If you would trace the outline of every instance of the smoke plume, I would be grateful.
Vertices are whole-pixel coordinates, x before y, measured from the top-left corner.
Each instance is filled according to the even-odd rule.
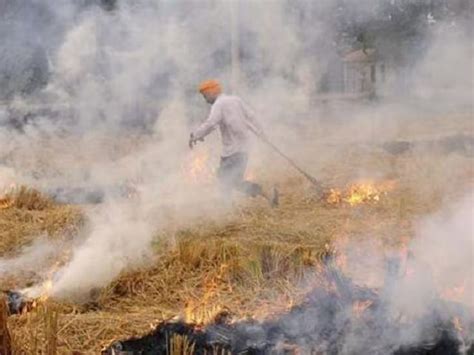
[[[84,293],[108,283],[122,271],[145,262],[151,255],[150,245],[156,230],[167,223],[170,210],[182,221],[192,221],[203,215],[217,219],[225,209],[206,191],[199,191],[183,183],[182,163],[189,154],[186,145],[189,131],[206,117],[208,108],[196,93],[196,85],[203,79],[214,77],[222,81],[227,91],[235,91],[253,106],[271,137],[318,172],[323,164],[338,155],[323,146],[334,137],[339,142],[397,139],[404,125],[401,116],[426,116],[433,99],[448,89],[450,95],[447,103],[438,101],[437,114],[454,107],[472,111],[472,82],[467,79],[472,70],[472,38],[464,32],[464,19],[447,26],[417,14],[418,27],[411,38],[423,42],[415,44],[429,49],[412,51],[407,43],[407,58],[390,57],[393,48],[386,49],[387,80],[379,92],[390,97],[385,102],[366,106],[355,104],[335,106],[316,99],[325,87],[340,86],[340,77],[330,79],[331,65],[349,49],[375,45],[377,41],[361,34],[364,24],[387,20],[384,11],[396,12],[392,0],[375,7],[371,1],[350,1],[335,5],[333,1],[244,1],[233,7],[227,1],[121,1],[109,10],[84,2],[74,6],[64,2],[46,3],[34,2],[38,12],[19,1],[13,8],[0,2],[12,14],[29,11],[31,23],[12,15],[17,29],[1,47],[10,54],[0,56],[1,77],[8,78],[9,90],[1,95],[9,102],[6,112],[0,111],[1,161],[21,177],[20,181],[64,197],[61,187],[73,185],[76,202],[84,200],[84,190],[100,191],[101,204],[88,210],[90,233],[73,251],[71,261],[55,276],[53,294],[64,297]],[[452,251],[442,247],[443,236],[462,222],[462,216],[434,234],[431,247],[413,245],[420,257],[442,259],[439,250]],[[313,126],[320,150],[317,159],[305,154],[301,138],[309,139],[305,126]],[[232,80],[231,39],[238,32],[240,71],[237,79]],[[47,43],[32,58],[37,75],[27,71],[31,64],[15,61],[23,57],[22,48],[32,50],[42,43]],[[448,277],[467,260],[468,254],[452,258],[453,263],[439,271],[441,277]],[[115,190],[134,182],[135,198],[123,199]],[[268,151],[252,157],[257,164],[268,158]],[[466,243],[469,238],[461,233],[459,243]],[[217,160],[219,152],[213,149],[211,159]],[[238,16],[237,26],[232,27],[232,16]],[[211,137],[204,143],[210,146],[216,137]],[[327,118],[334,118],[335,125],[328,125]],[[2,22],[1,33],[8,31]],[[48,110],[34,110],[38,105]]]

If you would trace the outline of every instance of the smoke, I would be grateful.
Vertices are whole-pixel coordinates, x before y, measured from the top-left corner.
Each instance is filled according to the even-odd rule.
[[[446,109],[456,110],[463,109],[472,111],[473,81],[473,65],[474,61],[473,52],[474,40],[471,33],[465,31],[461,28],[457,28],[447,24],[443,24],[438,27],[436,32],[431,34],[431,44],[424,56],[423,60],[417,67],[417,75],[414,81],[413,88],[413,92],[418,98],[426,100],[435,101],[441,97]],[[452,71],[454,63],[457,69]]]
[[[167,216],[171,214],[183,224],[190,223],[200,217],[218,218],[227,210],[206,190],[199,191],[183,182],[182,166],[189,154],[186,141],[189,131],[205,117],[208,109],[196,93],[196,85],[203,79],[214,76],[223,82],[226,89],[231,90],[231,6],[226,1],[142,1],[120,2],[114,10],[108,12],[99,6],[57,4],[39,5],[48,15],[49,22],[33,16],[30,26],[18,26],[19,30],[3,48],[11,49],[17,56],[0,56],[0,66],[11,77],[20,77],[15,74],[31,65],[25,63],[20,70],[7,69],[21,55],[13,50],[35,33],[43,39],[34,43],[48,43],[41,55],[41,67],[47,66],[48,80],[35,80],[34,94],[26,97],[21,90],[9,90],[8,114],[0,114],[2,160],[22,176],[22,181],[46,191],[58,192],[63,186],[72,186],[75,201],[84,201],[84,189],[100,190],[103,203],[87,212],[91,229],[90,235],[73,252],[71,262],[55,276],[53,292],[57,296],[80,294],[108,283],[122,271],[145,262],[152,253],[150,246],[156,230],[170,223]],[[457,42],[445,39],[455,35],[448,30],[427,39],[432,45],[423,57],[420,53],[402,63],[387,60],[387,81],[379,92],[394,92],[395,102],[362,107],[357,104],[332,106],[316,99],[334,63],[351,47],[359,48],[374,44],[359,35],[357,28],[382,14],[383,6],[374,6],[371,1],[351,1],[335,6],[333,1],[282,1],[267,2],[253,1],[237,2],[241,72],[235,90],[256,109],[271,138],[295,155],[304,156],[315,171],[337,154],[321,149],[317,161],[304,153],[300,138],[309,134],[305,127],[315,125],[315,136],[321,138],[317,145],[336,137],[340,141],[397,138],[403,123],[398,116],[414,116],[427,107],[399,93],[409,92],[430,100],[446,87],[454,94],[450,96],[450,107],[466,106],[472,86],[467,79],[472,57],[467,49],[473,40],[461,32]],[[136,196],[131,199],[122,199],[116,188],[134,184]],[[418,73],[415,84],[406,85],[407,67]],[[9,127],[8,122],[18,116],[20,121],[18,130]],[[268,153],[261,153],[253,157],[257,164],[265,160]],[[335,125],[328,125],[332,134],[326,135],[327,117],[334,118]],[[38,103],[48,107],[47,112],[33,110]],[[452,76],[444,69],[459,65]],[[216,137],[209,137],[205,144],[212,147]],[[216,161],[219,153],[213,149],[211,160]],[[354,24],[346,24],[351,16],[356,20]],[[340,85],[340,77],[334,79],[334,86]],[[449,41],[449,50],[443,47]]]
[[[474,239],[474,221],[473,217],[474,191],[471,191],[466,197],[449,208],[423,221],[418,230],[418,237],[411,243],[411,248],[418,261],[422,264],[429,266],[432,273],[431,278],[435,281],[438,288],[445,289],[459,288],[459,301],[467,305],[474,311],[474,279],[473,275]]]
[[[398,276],[403,276],[396,280],[388,295],[390,303],[401,312],[415,317],[420,311],[422,315],[434,305],[429,301],[440,296],[456,296],[456,301],[460,302],[474,310],[473,298],[474,282],[472,272],[474,251],[473,190],[462,199],[446,205],[442,210],[419,221],[416,230],[415,236],[406,247],[408,255],[401,255],[399,250],[385,250],[380,243],[370,241],[349,243],[343,247],[343,252],[347,254],[347,263],[345,267],[354,281],[368,287],[381,287],[385,281],[386,267],[386,261],[393,258],[402,260]],[[448,291],[458,289],[458,294]]]
[[[15,257],[8,259],[0,259],[0,273],[4,275],[20,275],[25,272],[32,272],[45,266],[49,260],[58,255],[58,251],[61,247],[61,243],[48,240],[43,237],[39,237],[34,240],[32,244],[27,246],[22,249],[20,256]]]
[[[0,167],[0,191],[8,191],[8,189],[12,187],[13,184],[17,181],[17,177],[14,170],[12,168],[2,167],[4,166]]]
[[[131,206],[123,206],[115,202],[107,205],[107,212],[101,211],[97,216],[91,216],[92,230],[87,239],[75,251],[71,262],[57,275],[53,285],[52,294],[59,297],[74,296],[80,295],[86,290],[92,290],[109,282],[129,265],[137,265],[146,261],[151,255],[149,244],[153,231],[154,225],[149,221],[144,220],[142,214]]]
[[[474,324],[474,313],[473,292],[474,288],[473,269],[474,242],[473,207],[473,190],[463,198],[446,206],[440,211],[432,215],[426,216],[418,222],[416,234],[407,246],[406,253],[384,248],[375,241],[358,242],[352,241],[339,250],[345,255],[344,271],[356,285],[378,291],[383,306],[376,305],[375,319],[378,335],[374,338],[375,329],[371,322],[363,323],[364,315],[353,313],[351,301],[342,302],[341,307],[333,317],[337,327],[344,330],[348,321],[351,325],[350,330],[344,333],[344,349],[340,353],[352,353],[372,348],[383,349],[387,353],[392,353],[393,349],[405,349],[422,344],[434,344],[440,336],[439,330],[443,323],[450,324],[454,321],[459,321],[464,330],[462,334],[465,338],[460,344],[460,353],[464,354],[474,341],[471,331]],[[300,318],[294,320],[296,333],[305,334],[304,329],[322,328],[307,314],[305,323],[299,324]],[[397,324],[402,327],[398,331],[393,327]],[[310,307],[306,312],[311,313]],[[314,333],[319,335],[321,331]]]
[[[304,353],[365,354],[415,354],[420,353],[471,354],[474,344],[474,323],[472,262],[474,250],[474,236],[472,212],[473,198],[472,193],[434,214],[423,217],[418,223],[416,235],[407,247],[408,253],[402,254],[381,248],[376,244],[352,242],[346,246],[347,264],[351,279],[341,272],[330,258],[319,271],[309,268],[310,290],[303,301],[282,314],[273,314],[263,322],[241,320],[230,323],[223,321],[197,329],[192,325],[176,322],[162,322],[155,330],[141,338],[134,338],[114,343],[108,350],[139,351],[146,349],[159,349],[166,341],[165,333],[178,334],[186,329],[188,338],[194,341],[197,349],[204,349],[206,345],[222,346],[237,352],[252,351],[256,353],[279,352],[295,348]],[[457,285],[463,285],[466,293],[456,300],[450,297],[444,291]],[[367,282],[375,282],[369,288]]]

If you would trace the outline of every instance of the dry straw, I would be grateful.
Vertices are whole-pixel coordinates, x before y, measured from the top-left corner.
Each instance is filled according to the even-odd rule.
[[[221,221],[206,221],[191,226],[167,228],[157,231],[153,246],[155,253],[155,262],[147,267],[125,272],[108,285],[92,294],[89,303],[81,304],[48,301],[27,314],[9,316],[8,322],[13,348],[19,353],[69,354],[75,351],[96,354],[114,341],[147,333],[159,322],[177,316],[193,316],[208,321],[216,310],[228,309],[238,318],[250,316],[258,318],[285,311],[302,298],[307,287],[312,287],[310,277],[330,250],[332,241],[348,237],[355,240],[375,236],[381,245],[396,246],[400,241],[400,237],[413,235],[412,220],[439,207],[441,200],[420,192],[418,188],[423,179],[418,174],[419,168],[410,164],[409,158],[390,160],[383,156],[369,157],[352,153],[351,165],[333,164],[325,179],[330,185],[341,187],[352,181],[354,166],[389,171],[402,171],[397,188],[381,200],[356,206],[330,205],[320,201],[304,181],[293,177],[281,184],[281,207],[272,211],[262,201],[251,201]],[[81,227],[83,220],[79,208],[57,204],[32,191],[24,190],[17,193],[15,205],[0,210],[0,255],[13,255],[43,232],[53,238],[64,238],[64,231],[75,231]],[[169,337],[169,354],[191,354],[194,346],[185,337]],[[227,354],[224,349],[215,349],[212,354]],[[27,281],[23,279],[17,281],[20,286]]]

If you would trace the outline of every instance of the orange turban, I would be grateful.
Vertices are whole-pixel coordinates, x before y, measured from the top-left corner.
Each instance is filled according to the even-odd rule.
[[[202,93],[219,94],[223,91],[222,90],[220,83],[216,80],[206,80],[199,85],[199,92]]]

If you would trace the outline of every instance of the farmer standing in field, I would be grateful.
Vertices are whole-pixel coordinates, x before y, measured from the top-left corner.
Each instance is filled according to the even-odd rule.
[[[249,136],[253,130],[259,137],[264,135],[263,131],[250,107],[238,97],[224,94],[219,82],[215,80],[206,80],[199,87],[199,91],[203,96],[207,103],[212,105],[208,118],[190,135],[189,144],[191,150],[198,140],[202,140],[218,126],[221,134],[223,148],[217,176],[223,192],[229,197],[233,188],[248,195],[254,197],[261,196],[268,200],[271,206],[273,207],[278,205],[278,191],[274,188],[271,195],[265,193],[260,185],[243,179],[247,165],[248,157]]]

